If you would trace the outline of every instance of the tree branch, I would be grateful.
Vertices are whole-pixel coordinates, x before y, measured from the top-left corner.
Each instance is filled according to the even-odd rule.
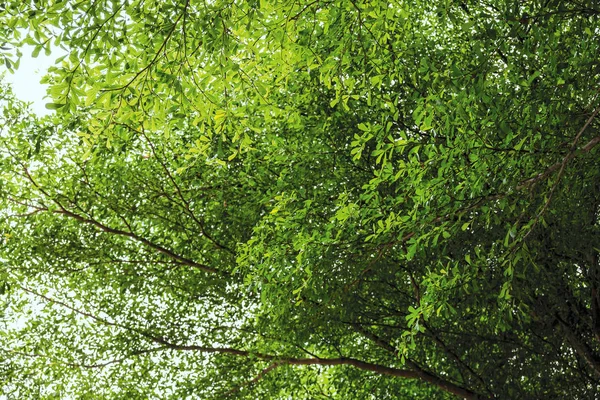
[[[344,357],[334,358],[296,358],[262,353],[226,347],[210,347],[195,345],[189,345],[173,343],[166,339],[136,328],[129,327],[94,315],[88,312],[80,310],[65,303],[19,285],[22,290],[35,295],[47,301],[61,306],[100,323],[134,332],[166,349],[177,351],[190,351],[205,354],[221,354],[267,361],[272,361],[274,366],[263,373],[261,377],[271,370],[282,365],[303,366],[317,365],[324,366],[351,366],[355,368],[376,373],[382,375],[410,379],[421,379],[455,395],[471,400],[480,400],[485,398],[475,393],[444,380],[424,370],[412,361],[408,363],[413,370],[400,369],[367,362],[353,358]],[[386,346],[392,347],[388,343]]]
[[[598,376],[600,377],[600,359],[585,342],[582,342],[577,336],[570,328],[566,322],[557,314],[556,317],[568,342],[569,342],[575,351],[581,356],[594,372]]]
[[[78,221],[92,225],[104,232],[133,239],[183,264],[194,267],[206,272],[229,276],[227,272],[219,270],[204,264],[199,263],[179,255],[170,250],[155,243],[130,231],[125,231],[107,226],[94,219],[85,217],[69,210],[59,201],[55,199],[39,185],[37,183],[30,174],[27,168],[23,164],[23,168],[28,179],[36,188],[60,208],[57,210],[51,210],[46,207],[45,211],[65,215]]]
[[[128,128],[142,135],[147,141],[154,156],[162,167],[174,188],[175,188],[178,195],[183,204],[183,207],[186,212],[193,220],[198,225],[203,236],[211,242],[218,248],[226,251],[233,255],[235,255],[234,251],[228,247],[220,243],[209,234],[206,231],[204,224],[195,214],[191,209],[189,201],[185,197],[180,187],[169,170],[167,166],[162,159],[157,153],[155,146],[145,133],[143,127],[141,132],[127,125]]]
[[[432,384],[443,390],[458,396],[464,399],[475,400],[480,400],[487,399],[487,397],[443,379],[423,369],[413,361],[406,358],[406,363],[415,370],[413,371],[419,379]],[[353,327],[356,331],[372,341],[380,347],[398,357],[398,352],[395,347],[359,325],[353,323]]]

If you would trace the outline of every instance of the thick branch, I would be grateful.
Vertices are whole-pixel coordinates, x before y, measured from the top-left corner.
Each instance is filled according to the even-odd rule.
[[[585,342],[581,341],[577,336],[570,328],[566,322],[557,314],[557,319],[559,322],[565,337],[579,356],[583,358],[597,376],[600,376],[600,359]]]
[[[400,369],[346,357],[332,358],[295,358],[255,352],[225,347],[210,347],[195,345],[186,345],[173,343],[163,338],[142,330],[126,326],[94,315],[88,312],[80,310],[65,303],[21,286],[24,291],[40,297],[49,302],[59,305],[86,317],[107,325],[124,329],[134,332],[157,344],[161,344],[162,348],[177,351],[191,351],[206,354],[221,354],[273,362],[277,366],[285,365],[304,366],[314,365],[329,366],[340,366],[345,365],[387,376],[411,379],[420,379],[433,384],[440,388],[463,398],[475,400],[484,398],[475,393],[444,380],[425,371],[413,362],[408,362],[413,370]]]
[[[443,379],[423,369],[413,361],[406,359],[406,363],[412,368],[414,369],[414,373],[422,380],[438,387],[443,390],[458,396],[464,399],[479,400],[488,398]],[[385,350],[397,356],[398,353],[397,349],[387,342],[357,324],[353,324],[353,328],[359,333],[366,337]]]
[[[516,188],[517,190],[521,190],[526,188],[537,182],[546,178],[556,171],[560,169],[564,165],[576,156],[583,153],[587,153],[591,151],[594,147],[600,143],[600,136],[598,136],[589,141],[588,143],[580,148],[570,152],[563,160],[558,162],[554,164],[548,168],[543,172],[534,177],[528,179],[522,182]]]

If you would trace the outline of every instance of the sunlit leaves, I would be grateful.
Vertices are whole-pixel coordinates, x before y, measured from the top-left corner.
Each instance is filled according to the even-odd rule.
[[[105,397],[223,398],[232,393],[241,398],[344,398],[443,397],[446,389],[463,397],[532,398],[594,397],[594,369],[576,349],[598,349],[590,327],[597,220],[597,89],[591,82],[598,81],[598,11],[569,2],[413,2],[409,4],[372,1],[86,1],[10,2],[2,5],[2,56],[9,69],[17,67],[19,46],[29,45],[34,56],[62,47],[67,53],[47,72],[48,108],[57,112],[43,122],[35,119],[5,91],[1,140],[2,268],[0,287],[13,320],[24,314],[25,328],[4,333],[1,342],[14,351],[2,378],[34,399],[55,391],[64,397],[97,393]],[[368,372],[346,365],[286,365],[303,358],[354,360],[415,372],[422,382]],[[96,375],[80,365],[84,362],[111,362]],[[29,376],[45,388],[35,394]],[[221,355],[212,346],[231,349]]]

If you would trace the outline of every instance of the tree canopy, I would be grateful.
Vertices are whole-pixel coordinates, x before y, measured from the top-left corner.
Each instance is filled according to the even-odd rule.
[[[45,77],[52,116],[37,118],[3,85],[0,142],[0,393],[10,399],[228,399],[492,399],[589,399],[600,395],[600,169],[599,165],[600,123],[600,6],[593,0],[398,1],[360,0],[281,1],[277,0],[8,0],[0,4],[0,54],[8,70],[18,68],[21,52],[64,52]]]

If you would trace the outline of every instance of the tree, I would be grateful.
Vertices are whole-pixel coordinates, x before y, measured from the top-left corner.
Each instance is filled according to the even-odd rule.
[[[5,66],[15,69],[25,45],[33,46],[33,56],[60,46],[67,52],[45,76],[54,116],[39,119],[2,87],[3,110],[0,152],[2,233],[0,281],[4,325],[0,334],[2,391],[8,398],[170,398],[369,399],[392,398],[543,399],[595,398],[600,380],[599,145],[600,9],[595,2],[542,0],[381,2],[356,0],[278,1],[111,0],[9,1],[0,5]]]

